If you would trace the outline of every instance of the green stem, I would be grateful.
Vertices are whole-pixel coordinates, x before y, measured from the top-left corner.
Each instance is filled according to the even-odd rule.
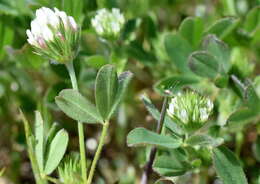
[[[94,174],[97,162],[99,159],[102,149],[104,145],[105,139],[109,125],[109,121],[106,121],[103,125],[102,133],[101,135],[99,144],[93,160],[89,174],[88,181],[87,179],[87,184],[91,184],[92,182],[92,181]]]
[[[84,129],[83,125],[79,120],[78,122],[78,130],[79,140],[80,152],[81,166],[82,178],[84,183],[88,182],[87,181],[87,172],[86,157],[86,153],[84,139]],[[68,62],[66,65],[67,69],[69,73],[73,89],[78,91],[78,88],[77,81],[73,65],[73,62]]]

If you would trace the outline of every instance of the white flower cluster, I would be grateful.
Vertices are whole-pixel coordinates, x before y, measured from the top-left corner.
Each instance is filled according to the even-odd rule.
[[[98,10],[96,15],[91,21],[91,23],[98,35],[105,38],[117,38],[125,22],[125,19],[123,14],[121,14],[119,9],[115,8],[112,9],[112,11],[110,11],[104,8],[105,9],[102,9]]]
[[[179,93],[176,97],[172,98],[169,104],[169,108],[167,109],[167,113],[172,117],[184,124],[186,125],[191,124],[197,123],[198,124],[202,124],[208,120],[209,116],[210,115],[213,108],[213,104],[209,98],[203,97],[198,94],[194,92],[187,92],[183,93]]]
[[[69,16],[63,11],[61,11],[56,8],[52,9],[44,7],[36,10],[36,17],[31,23],[31,30],[26,31],[28,37],[27,41],[33,46],[38,54],[44,56],[49,59],[55,62],[65,63],[66,62],[73,59],[77,53],[78,47],[79,36],[80,32],[78,26],[75,21],[73,17]]]
[[[31,30],[28,29],[26,32],[28,37],[28,42],[32,45],[39,48],[43,48],[46,47],[46,42],[51,41],[54,39],[55,34],[60,36],[61,32],[59,30],[61,25],[63,25],[65,29],[71,29],[75,31],[77,31],[77,25],[73,17],[69,16],[68,17],[64,11],[60,11],[56,8],[54,8],[54,11],[49,8],[43,7],[37,10],[36,11],[36,17],[31,23]]]

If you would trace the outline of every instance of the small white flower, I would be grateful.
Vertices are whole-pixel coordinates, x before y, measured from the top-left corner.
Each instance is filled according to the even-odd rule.
[[[188,115],[186,110],[184,109],[183,108],[180,112],[180,119],[183,121],[181,122],[188,123]]]
[[[213,104],[209,98],[207,101],[207,107],[209,110],[210,112],[213,108]]]
[[[121,14],[119,9],[115,8],[112,9],[112,11],[110,11],[104,8],[105,9],[102,9],[98,10],[96,15],[93,19],[92,17],[91,23],[95,30],[98,35],[105,38],[113,38],[111,39],[117,38],[125,22],[125,18],[124,18],[123,14]]]
[[[198,110],[200,110],[200,118],[202,122],[203,120],[203,122],[207,120],[209,115],[206,108],[202,108]]]
[[[171,100],[171,101],[167,110],[168,114],[170,114],[170,116],[174,115],[175,109],[175,105],[176,99],[174,98],[172,99]]]

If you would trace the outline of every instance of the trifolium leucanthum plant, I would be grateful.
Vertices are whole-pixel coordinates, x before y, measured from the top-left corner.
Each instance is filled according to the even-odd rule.
[[[56,8],[52,9],[44,7],[36,10],[36,17],[31,23],[31,30],[26,31],[29,44],[33,46],[37,54],[57,63],[64,64],[68,71],[71,81],[72,89],[63,89],[55,99],[57,106],[69,117],[77,121],[78,129],[80,160],[76,159],[70,158],[64,162],[63,168],[58,166],[66,151],[68,140],[68,133],[64,130],[59,131],[53,139],[56,132],[56,127],[49,129],[50,139],[44,137],[44,121],[40,118],[39,123],[41,127],[40,131],[36,126],[37,131],[33,134],[30,130],[29,125],[24,117],[27,142],[29,148],[28,150],[34,173],[37,184],[47,184],[49,181],[55,183],[76,184],[91,184],[94,176],[95,171],[108,131],[111,117],[117,109],[125,93],[132,76],[132,72],[124,72],[118,75],[116,68],[112,65],[105,65],[101,67],[97,74],[95,84],[95,104],[88,100],[79,92],[77,80],[75,73],[73,62],[78,52],[80,36],[80,26],[75,22],[74,18],[61,11]],[[98,27],[97,33],[101,33],[105,38],[113,38],[117,37],[124,23],[124,16],[116,9],[112,9],[112,14],[106,10],[100,10],[95,20],[101,26],[103,31]],[[88,172],[87,168],[86,149],[84,130],[84,125],[89,123],[102,125],[102,129],[95,155]],[[48,176],[56,170],[57,166],[59,169],[59,179]],[[35,137],[36,143],[36,147],[33,140],[32,142],[31,137]],[[36,117],[41,117],[39,111]],[[49,157],[45,160],[45,154]],[[104,24],[103,17],[107,25]]]
[[[121,13],[119,9],[115,8],[114,7],[111,11],[107,9],[103,8],[103,9],[98,10],[95,17],[93,19],[92,17],[91,23],[97,34],[102,37],[106,39],[117,39],[124,25],[125,21],[124,15]]]
[[[213,104],[211,100],[209,98],[201,96],[197,93],[193,92],[186,92],[182,93],[178,93],[175,97],[171,98],[168,109],[167,110],[168,115],[174,119],[179,125],[183,127],[188,131],[193,131],[199,129],[197,128],[201,128],[208,119],[211,113],[213,108]]]
[[[36,15],[35,19],[31,23],[31,30],[27,29],[26,33],[28,37],[27,41],[36,49],[36,53],[47,58],[60,63],[65,63],[74,59],[77,53],[79,44],[78,45],[80,31],[79,27],[75,21],[73,17],[69,16],[63,11],[61,11],[56,8],[52,9],[44,7],[36,10]]]

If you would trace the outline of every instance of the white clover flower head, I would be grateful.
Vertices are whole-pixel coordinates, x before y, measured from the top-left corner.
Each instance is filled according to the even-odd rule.
[[[38,54],[45,56],[50,59],[54,60],[58,62],[65,62],[74,58],[78,47],[79,35],[80,30],[73,17],[69,16],[63,11],[61,11],[56,8],[52,9],[44,7],[36,10],[36,15],[35,19],[31,23],[31,29],[26,30],[26,35],[27,33],[28,38],[27,40],[29,44],[33,46]]]
[[[103,9],[98,10],[96,15],[93,19],[92,17],[91,23],[95,30],[98,35],[106,39],[114,39],[118,38],[120,32],[125,22],[125,19],[123,14],[121,14],[119,9],[115,8],[112,9],[112,11],[110,11],[107,9],[103,8]]]
[[[182,93],[178,93],[175,97],[173,97],[170,102],[167,111],[168,115],[176,120],[187,129],[193,129],[200,128],[208,119],[211,113],[213,108],[213,104],[211,100],[208,98],[201,96],[197,93],[193,92],[186,92]]]

